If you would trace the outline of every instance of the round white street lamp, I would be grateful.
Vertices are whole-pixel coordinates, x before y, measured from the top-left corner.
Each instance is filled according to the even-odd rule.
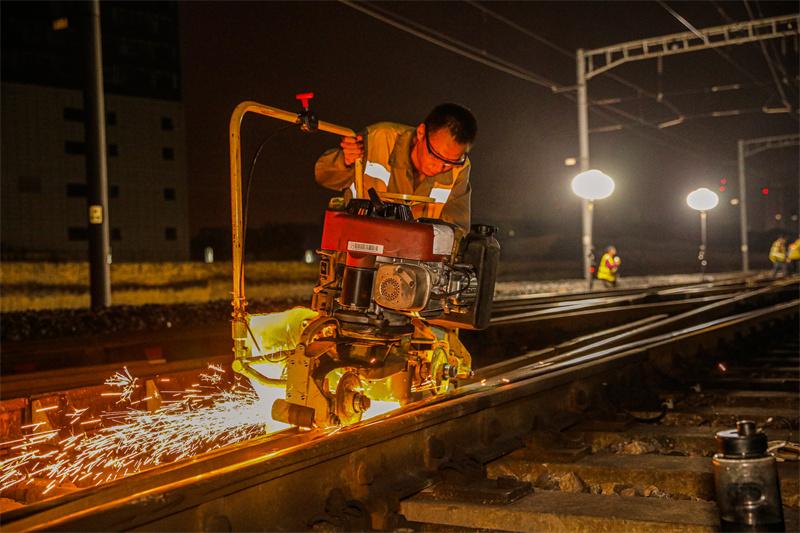
[[[693,209],[700,211],[707,211],[717,206],[719,202],[719,198],[717,194],[707,188],[703,187],[693,191],[687,195],[687,204]]]
[[[582,239],[584,262],[584,274],[588,290],[591,290],[593,278],[591,269],[594,263],[594,256],[592,238],[592,230],[594,201],[607,198],[613,193],[615,186],[614,181],[609,176],[598,170],[592,169],[580,173],[574,177],[571,183],[572,191],[583,200],[582,205]]]
[[[613,193],[615,186],[614,181],[609,176],[598,170],[593,169],[581,173],[574,177],[571,183],[571,188],[576,195],[584,199],[593,201],[607,198]]]
[[[707,264],[706,256],[707,230],[707,211],[712,209],[717,206],[719,202],[719,198],[717,194],[707,188],[703,187],[695,190],[689,193],[686,200],[689,207],[695,210],[699,211],[701,223],[701,242],[698,255],[698,259],[701,269],[701,278],[703,280]]]

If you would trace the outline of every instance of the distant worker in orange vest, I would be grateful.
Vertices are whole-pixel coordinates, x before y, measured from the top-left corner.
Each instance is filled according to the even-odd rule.
[[[771,244],[769,255],[769,259],[773,264],[773,268],[771,274],[773,278],[777,277],[779,272],[784,276],[787,275],[787,270],[788,262],[786,246],[786,238],[782,235]]]
[[[471,187],[469,182],[470,164],[468,153],[477,136],[477,121],[469,110],[457,104],[445,103],[435,107],[421,124],[415,127],[391,122],[381,122],[369,126],[358,137],[343,137],[339,148],[326,151],[318,160],[315,167],[316,182],[327,188],[341,191],[348,190],[351,197],[356,192],[354,184],[355,175],[354,164],[357,159],[364,158],[364,196],[371,187],[377,191],[433,198],[435,202],[414,205],[412,211],[416,217],[437,218],[456,225],[464,236],[470,229]]]
[[[597,279],[602,281],[606,288],[612,288],[616,287],[617,281],[617,272],[621,264],[621,258],[617,254],[617,249],[613,246],[609,246],[606,250],[600,261],[597,273]]]
[[[800,273],[800,237],[793,242],[789,245],[788,252],[788,259],[791,265],[794,265],[794,273]]]

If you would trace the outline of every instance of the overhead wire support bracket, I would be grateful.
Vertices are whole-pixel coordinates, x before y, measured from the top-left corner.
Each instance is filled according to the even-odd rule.
[[[757,139],[743,140],[742,143],[744,151],[744,156],[748,157],[767,150],[784,148],[794,146],[800,146],[800,134],[788,134],[784,135],[758,138]]]
[[[584,50],[585,66],[585,75],[587,80],[627,62],[642,60],[720,47],[800,34],[798,30],[800,23],[800,15],[788,15],[740,22],[697,30],[699,35],[691,31],[628,42],[590,50]]]

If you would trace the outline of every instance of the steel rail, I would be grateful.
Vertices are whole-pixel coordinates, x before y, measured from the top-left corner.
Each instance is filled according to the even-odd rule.
[[[285,432],[147,472],[92,489],[86,489],[64,497],[12,511],[3,516],[4,530],[165,529],[202,529],[221,524],[236,529],[307,529],[311,515],[324,512],[325,502],[335,490],[343,490],[351,498],[362,501],[372,509],[372,526],[389,528],[397,500],[424,488],[436,477],[435,468],[457,449],[472,449],[486,458],[521,445],[517,439],[531,429],[533,414],[565,408],[571,396],[564,393],[577,385],[612,381],[644,364],[665,363],[690,347],[724,338],[733,339],[743,326],[749,327],[797,316],[800,302],[796,299],[762,308],[708,319],[700,313],[684,313],[702,321],[691,324],[671,323],[677,328],[638,339],[629,335],[627,344],[602,348],[587,347],[579,357],[558,356],[547,364],[529,365],[459,389],[453,394],[410,405],[393,414],[337,431]],[[704,313],[731,310],[719,301],[714,309],[699,309]],[[303,502],[303,511],[296,513],[298,502]],[[744,302],[749,298],[731,297]]]
[[[619,310],[642,309],[651,310],[655,312],[667,312],[679,310],[685,307],[693,307],[707,302],[723,300],[729,298],[730,293],[712,296],[679,300],[668,300],[663,302],[643,303],[634,303],[644,300],[644,297],[631,299],[602,301],[555,308],[548,308],[490,318],[490,326],[500,326],[517,323],[566,317],[583,316],[600,312],[606,313]]]
[[[50,392],[102,384],[107,378],[122,367],[126,368],[132,375],[144,380],[160,375],[191,370],[205,370],[210,363],[230,364],[234,357],[230,354],[222,356],[198,358],[172,361],[158,360],[154,361],[138,360],[94,366],[63,369],[25,374],[20,374],[3,377],[0,392],[0,401],[16,398],[27,397]]]
[[[576,357],[595,350],[609,349],[616,345],[620,345],[651,336],[660,334],[671,329],[683,327],[696,318],[707,315],[714,317],[723,316],[736,311],[737,306],[746,305],[753,305],[751,302],[767,295],[777,295],[787,289],[793,289],[795,295],[799,280],[786,280],[767,287],[750,291],[723,299],[715,297],[710,299],[701,299],[697,303],[706,300],[706,304],[673,316],[666,315],[657,320],[653,320],[641,325],[626,329],[615,335],[596,340],[577,346],[568,346],[572,349],[564,353],[561,357]],[[473,381],[479,380],[495,373],[507,371],[531,360],[535,362],[553,354],[550,349],[531,351],[498,364],[483,368],[477,371]]]
[[[67,342],[67,347],[60,346],[63,341],[40,341],[32,343],[22,343],[25,353],[12,350],[4,354],[7,368],[13,356],[19,358],[26,354],[57,354],[64,350],[106,350],[119,356],[127,354],[127,358],[105,364],[63,368],[52,370],[3,375],[0,379],[0,401],[71,388],[99,385],[114,371],[124,366],[141,378],[162,373],[203,367],[208,360],[228,362],[231,358],[227,327],[215,328],[191,328],[184,330],[155,332],[151,334],[136,332],[126,335],[106,335],[89,339],[73,339]],[[557,307],[548,307],[547,303],[529,304],[530,312],[494,317],[491,323],[493,327],[509,327],[541,321],[569,321],[573,319],[585,320],[600,313],[606,315],[599,328],[613,327],[614,320],[637,321],[646,314],[673,313],[698,304],[724,298],[728,290],[709,299],[691,298],[670,302],[682,295],[669,295],[663,303],[634,304],[638,302],[663,298],[648,292],[619,296],[601,296],[597,298],[556,303]],[[133,349],[157,351],[161,356],[147,359],[135,359],[131,357]],[[202,357],[183,359],[185,354],[201,349]],[[524,304],[517,300],[516,309],[526,309]],[[741,289],[738,285],[730,285],[730,291]],[[712,287],[709,291],[716,292],[719,287]]]
[[[765,285],[773,281],[758,277],[752,276],[748,278],[740,278],[733,280],[723,280],[718,282],[674,285],[662,285],[650,287],[626,288],[601,291],[561,294],[555,293],[546,293],[527,295],[508,296],[493,300],[493,312],[502,313],[519,307],[526,308],[539,303],[543,305],[550,305],[558,303],[567,305],[571,302],[598,300],[603,298],[646,297],[656,298],[666,296],[678,297],[683,294],[701,293],[706,294],[722,293]]]

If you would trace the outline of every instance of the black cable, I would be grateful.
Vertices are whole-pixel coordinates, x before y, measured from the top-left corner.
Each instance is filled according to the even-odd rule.
[[[242,259],[244,262],[245,254],[245,246],[246,240],[250,193],[253,180],[254,171],[257,161],[264,146],[278,134],[287,129],[296,126],[296,124],[288,124],[271,133],[262,141],[252,159],[250,165],[245,191],[245,196],[243,204],[243,216],[242,239]],[[244,270],[242,267],[241,272],[242,278],[240,284],[244,283]]]

